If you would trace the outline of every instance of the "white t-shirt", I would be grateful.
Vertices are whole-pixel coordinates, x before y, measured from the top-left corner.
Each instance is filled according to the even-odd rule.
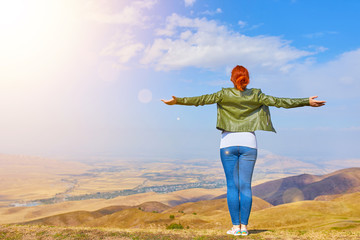
[[[233,146],[244,146],[257,149],[257,145],[256,136],[254,132],[232,132],[224,131],[221,133],[221,137],[220,148],[223,148]]]

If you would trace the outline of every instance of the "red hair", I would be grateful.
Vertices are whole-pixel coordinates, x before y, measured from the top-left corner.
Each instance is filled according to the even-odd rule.
[[[249,83],[249,75],[248,71],[245,67],[237,65],[238,66],[234,67],[231,73],[231,80],[236,88],[241,91],[244,91],[246,87]]]

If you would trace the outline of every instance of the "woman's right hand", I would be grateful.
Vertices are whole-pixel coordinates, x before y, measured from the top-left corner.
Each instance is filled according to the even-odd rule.
[[[161,102],[162,100],[165,104],[169,105],[173,105],[177,103],[175,95],[174,97],[173,95],[171,100],[165,100],[161,99]]]
[[[315,107],[319,107],[325,105],[326,101],[322,101],[316,100],[314,99],[318,97],[319,96],[313,96],[309,98],[309,100],[310,106]]]

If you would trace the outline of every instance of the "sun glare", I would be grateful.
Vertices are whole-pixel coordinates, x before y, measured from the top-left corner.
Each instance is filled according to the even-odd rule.
[[[1,83],[16,84],[25,79],[29,79],[36,71],[51,71],[58,65],[70,58],[72,47],[76,41],[76,31],[79,25],[79,18],[77,15],[80,5],[75,1],[61,0],[63,1],[36,0],[0,0],[0,53]]]

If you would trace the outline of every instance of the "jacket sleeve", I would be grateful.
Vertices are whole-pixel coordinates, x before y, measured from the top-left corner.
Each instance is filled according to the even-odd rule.
[[[180,98],[176,97],[177,104],[182,105],[192,105],[197,106],[201,105],[212,104],[217,103],[221,101],[223,96],[223,91],[221,90],[217,92],[212,94],[207,94],[199,96],[193,97],[186,97]]]
[[[259,91],[257,95],[257,99],[260,104],[268,106],[274,106],[280,108],[280,107],[287,108],[292,108],[306,106],[310,106],[309,99],[310,98],[280,98],[267,95],[261,92],[260,88]]]

